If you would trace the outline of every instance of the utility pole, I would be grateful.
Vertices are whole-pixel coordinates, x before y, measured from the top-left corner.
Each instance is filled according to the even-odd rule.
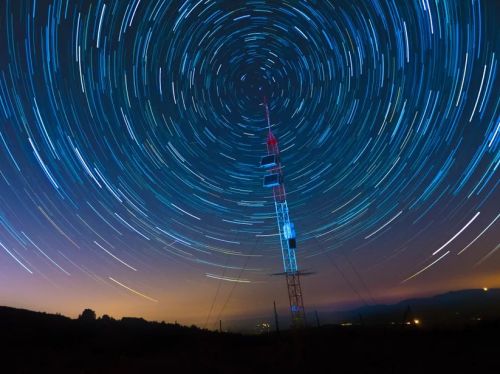
[[[279,326],[278,313],[277,315],[276,303],[277,302],[273,301],[274,308],[274,312],[275,324],[276,331],[278,334],[280,333]]]

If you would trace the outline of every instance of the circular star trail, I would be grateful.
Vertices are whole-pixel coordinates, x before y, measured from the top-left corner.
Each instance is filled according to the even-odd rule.
[[[281,260],[272,193],[262,187],[263,172],[257,166],[265,153],[266,125],[262,98],[269,102],[272,128],[280,142],[291,217],[297,229],[299,265],[326,274],[332,264],[324,258],[338,254],[367,256],[378,272],[391,272],[391,285],[417,280],[462,258],[470,268],[498,260],[498,235],[499,93],[497,77],[499,42],[494,16],[499,10],[496,1],[208,1],[75,1],[6,1],[0,12],[1,32],[0,83],[0,269],[5,274],[42,275],[49,281],[78,274],[155,301],[162,298],[142,293],[150,272],[166,272],[186,264],[202,275],[240,282],[264,281],[270,272],[279,270]]]

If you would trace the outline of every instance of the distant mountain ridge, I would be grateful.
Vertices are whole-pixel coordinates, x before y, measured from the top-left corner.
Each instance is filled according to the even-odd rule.
[[[307,323],[311,326],[316,326],[318,317],[321,325],[346,323],[355,325],[364,324],[377,325],[396,324],[405,323],[404,319],[419,319],[423,326],[430,327],[434,325],[448,326],[453,325],[462,325],[476,321],[478,317],[483,320],[500,320],[500,289],[496,288],[486,290],[482,289],[468,289],[448,292],[431,296],[407,299],[391,304],[383,304],[367,305],[352,309],[330,311],[319,308],[317,316],[313,307],[308,307],[306,299]],[[270,330],[274,330],[274,318],[271,311],[267,315],[251,318],[245,318],[223,321],[230,330],[254,333],[261,331],[255,326],[264,322],[272,324]],[[279,315],[279,322],[282,329],[290,324],[289,313],[282,311]]]
[[[485,319],[500,319],[500,289],[466,289],[468,290],[453,291],[429,297],[407,299],[394,304],[385,304],[369,305],[346,311],[325,313],[325,317],[335,323],[349,322],[360,323],[403,323],[407,319],[417,319],[427,324],[447,325]]]

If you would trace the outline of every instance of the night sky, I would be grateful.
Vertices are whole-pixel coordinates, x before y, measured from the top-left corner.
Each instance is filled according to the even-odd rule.
[[[284,314],[288,303],[284,277],[270,276],[283,270],[272,191],[262,187],[263,170],[257,167],[266,150],[267,127],[262,99],[267,96],[273,133],[279,138],[290,212],[297,231],[297,255],[300,269],[315,273],[302,279],[306,310],[332,310],[464,288],[500,286],[499,203],[500,122],[498,1],[274,0],[177,1],[129,0],[3,0],[0,15],[0,304],[75,316],[86,307],[118,317],[125,315],[212,326],[218,320],[271,314],[274,299]]]

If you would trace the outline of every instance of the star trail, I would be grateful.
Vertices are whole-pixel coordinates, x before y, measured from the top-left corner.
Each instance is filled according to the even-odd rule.
[[[304,280],[305,304],[325,305],[341,299],[370,299],[467,286],[500,285],[498,248],[500,133],[498,65],[499,35],[496,17],[500,12],[497,0],[342,1],[286,0],[169,1],[165,0],[4,0],[0,12],[0,292],[1,302],[75,314],[88,305],[119,315],[124,311],[160,319],[185,317],[189,321],[204,321],[209,308],[215,316],[264,310],[274,299],[286,302],[282,280],[268,275],[279,271],[281,262],[272,191],[263,188],[259,159],[265,153],[266,129],[263,96],[269,101],[272,131],[279,137],[290,208],[297,231],[297,255],[302,267],[316,274]]]

